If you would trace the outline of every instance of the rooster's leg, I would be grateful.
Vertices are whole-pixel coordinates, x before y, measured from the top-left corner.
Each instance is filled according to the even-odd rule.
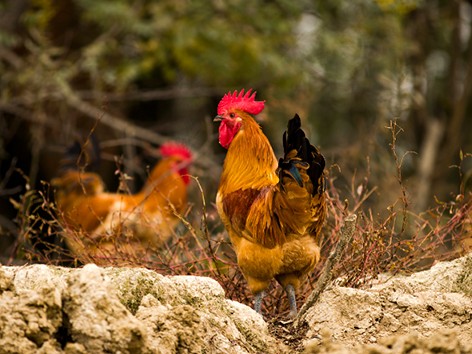
[[[296,298],[295,290],[293,286],[294,285],[288,284],[285,288],[289,302],[290,310],[289,317],[292,318],[296,317],[297,313],[297,309]]]
[[[255,294],[254,309],[257,313],[261,314],[261,310],[262,300],[265,294],[265,292],[263,291],[260,292]]]

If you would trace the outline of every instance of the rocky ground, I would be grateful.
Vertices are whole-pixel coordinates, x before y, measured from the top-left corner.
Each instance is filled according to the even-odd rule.
[[[0,267],[0,353],[263,353],[415,353],[472,353],[472,255],[449,262],[440,263],[427,271],[384,280],[368,289],[352,289],[332,285],[324,292],[317,304],[307,312],[307,322],[296,328],[290,323],[280,322],[267,323],[249,307],[227,299],[221,286],[213,279],[190,276],[166,277],[145,269],[113,268],[100,268],[92,264],[76,269],[39,265],[16,267]]]

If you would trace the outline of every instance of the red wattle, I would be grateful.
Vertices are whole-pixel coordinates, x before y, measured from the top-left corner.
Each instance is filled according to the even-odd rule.
[[[219,142],[224,148],[228,149],[234,137],[239,130],[241,126],[241,122],[232,122],[227,120],[223,120],[220,125],[219,128]]]

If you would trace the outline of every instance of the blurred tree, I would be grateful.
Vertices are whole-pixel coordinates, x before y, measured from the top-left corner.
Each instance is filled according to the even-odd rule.
[[[194,140],[195,145],[206,139],[203,121],[209,96],[220,96],[226,87],[252,86],[259,88],[292,86],[301,71],[295,54],[288,60],[294,46],[294,27],[303,11],[303,4],[282,0],[270,2],[256,1],[247,4],[241,1],[223,2],[192,1],[70,0],[35,0],[24,3],[19,12],[17,1],[8,1],[2,6],[13,16],[4,16],[4,24],[0,31],[2,50],[0,54],[1,86],[0,109],[25,120],[30,127],[22,132],[29,133],[33,139],[31,153],[38,155],[43,151],[44,142],[69,143],[80,126],[85,132],[90,130],[97,118],[102,126],[111,127],[120,136],[128,137],[137,136],[154,143],[160,143],[165,139],[148,130],[133,126],[125,121],[134,121],[142,127],[157,131],[156,121],[160,125],[159,132]],[[32,171],[38,170],[39,156],[32,156]],[[50,133],[57,141],[45,139]],[[37,172],[29,174],[35,182]],[[190,125],[196,128],[191,131],[184,128]],[[103,134],[110,136],[110,129]],[[84,121],[84,116],[92,119]]]
[[[123,165],[111,159],[101,171],[112,190],[111,180],[116,182],[115,170],[122,167],[129,176],[145,177],[146,171],[143,151],[148,149],[145,143],[159,144],[168,139],[186,139],[196,148],[202,145],[197,167],[204,168],[214,187],[219,171],[219,160],[205,153],[212,150],[213,132],[204,121],[208,113],[214,114],[216,101],[226,90],[246,86],[264,90],[270,86],[284,88],[294,85],[303,72],[294,49],[296,45],[294,29],[304,9],[304,4],[285,0],[242,2],[165,0],[161,1],[103,0],[8,0],[0,3],[0,165],[0,214],[12,219],[15,213],[8,199],[24,192],[25,179],[12,172],[12,161],[23,172],[31,189],[40,188],[39,180],[48,181],[58,173],[59,161],[67,146],[77,138],[83,139],[93,129],[105,150],[103,155],[124,155]],[[2,218],[0,232],[5,229],[6,221]]]
[[[403,169],[413,192],[411,197],[417,211],[422,211],[431,203],[433,195],[443,199],[460,192],[457,170],[451,170],[451,166],[460,164],[460,149],[471,152],[472,148],[472,120],[465,119],[471,112],[472,60],[472,42],[471,29],[472,9],[469,1],[455,1],[379,0],[375,2],[359,0],[351,2],[335,1],[318,3],[316,15],[320,22],[314,37],[315,44],[313,54],[322,77],[312,107],[316,130],[322,132],[320,139],[323,145],[349,145],[354,152],[346,154],[349,165],[362,164],[365,156],[370,156],[371,167],[386,168],[387,155],[381,153],[378,146],[388,146],[390,135],[385,129],[389,120],[397,120],[404,130],[403,135],[396,144],[401,155],[409,150],[417,152],[416,157],[408,156],[403,161]],[[342,154],[336,149],[337,161],[342,161]],[[345,140],[349,135],[349,144]]]
[[[160,131],[172,135],[185,134],[183,127],[195,124],[195,116],[204,116],[209,96],[219,96],[228,87],[252,86],[261,89],[271,86],[282,88],[296,85],[303,71],[295,51],[295,36],[294,29],[304,9],[303,2],[294,3],[287,0],[243,2],[200,1],[64,0],[33,0],[24,7],[14,30],[3,27],[0,38],[17,38],[9,41],[4,40],[0,68],[5,73],[0,79],[3,88],[0,103],[3,111],[18,114],[20,106],[24,117],[41,127],[34,126],[34,134],[48,123],[62,132],[61,137],[68,143],[76,126],[85,123],[73,122],[86,116],[95,119],[128,136],[138,135],[155,143],[164,140],[122,122],[118,118],[144,123],[155,131],[155,121],[163,123]],[[14,0],[3,5],[12,12],[18,6]],[[195,136],[204,133],[198,128],[192,132]],[[172,122],[173,128],[165,130],[166,122]],[[85,130],[89,129],[93,122],[85,125]]]
[[[418,154],[402,157],[402,174],[413,191],[411,197],[418,210],[424,210],[437,196],[443,199],[458,191],[458,172],[449,168],[460,163],[460,151],[472,152],[471,130],[472,48],[470,0],[379,0],[327,1],[159,0],[7,0],[0,3],[0,176],[8,176],[15,157],[33,189],[42,180],[48,180],[56,174],[61,152],[57,147],[69,144],[82,131],[87,133],[94,129],[110,155],[124,155],[124,169],[130,175],[145,174],[143,155],[147,143],[158,144],[170,138],[188,140],[199,152],[200,172],[210,179],[208,191],[213,194],[221,158],[208,154],[215,148],[213,128],[208,123],[222,94],[228,90],[253,87],[269,103],[262,122],[276,148],[281,148],[280,135],[287,119],[296,112],[305,118],[312,139],[323,148],[330,162],[335,162],[342,167],[341,176],[351,183],[369,175],[370,183],[381,191],[371,203],[387,200],[380,208],[399,197],[390,147],[392,135],[386,127],[395,119],[404,130],[395,145],[399,156],[411,150]],[[1,178],[0,190],[15,190],[23,181]],[[0,214],[6,214],[9,194],[1,199]],[[116,164],[113,160],[106,169],[115,181]],[[464,173],[467,160],[461,165]]]

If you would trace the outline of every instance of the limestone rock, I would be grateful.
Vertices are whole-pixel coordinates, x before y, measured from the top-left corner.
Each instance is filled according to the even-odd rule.
[[[223,289],[217,282],[209,278],[188,276],[166,277],[149,270],[136,268],[101,268],[90,264],[78,269],[73,269],[41,265],[18,267],[0,267],[0,353],[199,353],[203,352],[220,353],[240,353],[285,352],[286,348],[269,335],[267,326],[262,317],[246,306],[226,299]]]
[[[102,268],[92,264],[75,269],[41,265],[14,267],[0,267],[0,353],[42,354],[135,353],[295,353],[283,342],[299,349],[300,337],[307,353],[399,354],[414,353],[418,354],[449,353],[472,354],[472,255],[449,262],[439,263],[429,270],[410,275],[386,278],[369,288],[359,289],[332,286],[323,293],[318,303],[307,312],[308,329],[305,334],[292,328],[280,328],[277,339],[270,335],[267,325],[261,316],[245,305],[226,299],[222,288],[214,279],[192,276],[163,276],[151,270],[139,268]],[[289,331],[293,342],[282,337],[283,331]]]
[[[360,343],[375,344],[387,340],[393,343],[397,340],[403,343],[411,341],[420,346],[424,343],[431,344],[426,338],[442,338],[444,342],[444,336],[455,339],[450,343],[461,343],[461,351],[446,351],[453,353],[472,352],[472,255],[449,262],[438,263],[430,269],[407,276],[397,276],[366,289],[356,289],[334,286],[323,293],[318,303],[309,310],[307,317],[309,328],[305,342],[312,352],[318,352],[314,349],[322,342],[336,348],[332,353],[350,352]],[[329,342],[325,338],[319,339],[321,333],[329,333]],[[387,353],[403,353],[403,351],[391,351]],[[360,352],[368,349],[364,346]]]

